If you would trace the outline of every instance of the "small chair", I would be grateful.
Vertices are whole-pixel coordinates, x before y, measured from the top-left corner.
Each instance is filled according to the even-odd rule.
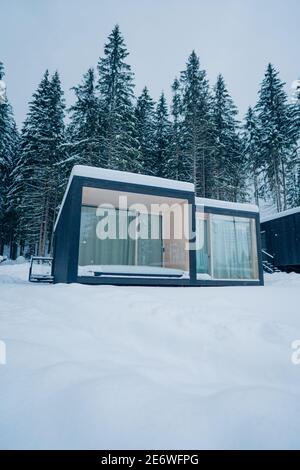
[[[54,282],[54,278],[52,274],[52,264],[53,258],[51,257],[32,256],[30,265],[29,274],[29,282],[46,282],[50,283]]]

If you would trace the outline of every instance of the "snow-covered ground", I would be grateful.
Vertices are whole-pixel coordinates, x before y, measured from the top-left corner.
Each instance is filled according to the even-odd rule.
[[[158,449],[265,448],[300,448],[300,367],[291,363],[291,342],[300,338],[300,275],[275,274],[266,278],[266,287],[202,288],[162,288],[31,284],[27,282],[28,265],[0,265],[0,340],[5,340],[7,351],[7,365],[0,365],[0,448],[90,448],[111,449],[154,448]]]

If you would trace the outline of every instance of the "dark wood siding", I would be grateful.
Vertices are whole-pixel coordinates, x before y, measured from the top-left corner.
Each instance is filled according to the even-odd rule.
[[[265,247],[267,252],[273,256],[274,256],[274,264],[279,267],[286,268],[294,266],[300,268],[300,213],[296,213],[278,218],[270,221],[264,222],[261,225],[261,229],[264,233]]]

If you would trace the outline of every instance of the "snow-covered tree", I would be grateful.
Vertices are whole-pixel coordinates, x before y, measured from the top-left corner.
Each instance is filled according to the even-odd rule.
[[[104,119],[103,156],[105,163],[108,168],[131,171],[138,171],[141,169],[138,157],[138,143],[136,133],[136,124],[134,111],[133,74],[130,67],[125,61],[129,53],[126,48],[125,43],[117,24],[110,35],[104,49],[104,57],[99,59],[98,66],[99,78],[97,86],[99,93],[100,104]]]
[[[106,166],[102,155],[102,141],[101,114],[99,110],[99,101],[95,92],[95,83],[94,70],[90,68],[84,76],[81,84],[73,88],[76,98],[76,103],[69,108],[70,118],[70,123],[67,130],[66,159],[66,166],[69,172],[73,165],[78,164],[97,166]]]
[[[57,71],[51,78],[47,70],[29,105],[29,111],[23,127],[21,143],[22,158],[20,164],[22,179],[22,200],[21,207],[22,211],[21,218],[22,231],[31,247],[31,251],[43,255],[51,251],[52,233],[57,207],[61,199],[61,170],[59,164],[64,158],[63,144],[64,140],[64,100],[59,76]]]
[[[153,174],[153,167],[155,163],[155,142],[154,138],[155,130],[155,109],[154,111],[155,104],[153,100],[150,96],[147,87],[145,87],[140,95],[137,99],[135,110],[136,125],[138,145],[139,155],[139,160],[141,164],[141,168],[144,173],[149,174]]]
[[[3,98],[0,103],[0,255],[3,254],[4,245],[9,245],[9,253],[10,257],[14,258],[16,254],[15,234],[17,221],[17,207],[12,204],[12,200],[8,197],[13,183],[12,172],[17,163],[18,155],[18,134],[11,106],[6,97],[6,94],[3,94]],[[0,81],[4,84],[4,67],[2,62],[0,62]]]
[[[260,139],[259,122],[254,110],[250,107],[249,107],[245,117],[243,133],[243,155],[245,167],[251,188],[250,192],[253,194],[253,199],[258,206],[259,202],[259,198],[262,190],[261,186],[263,186],[262,178],[260,176],[262,172],[263,168],[262,162],[260,161],[259,154]]]
[[[5,74],[4,70],[4,66],[2,62],[0,60],[0,104],[5,104],[6,100],[6,85],[3,79],[3,78]]]
[[[299,148],[295,145],[291,152],[291,157],[287,165],[287,207],[291,208],[300,206],[300,159]]]
[[[182,89],[182,109],[183,119],[182,123],[183,161],[184,175],[182,175],[185,179],[194,183],[197,195],[208,196],[211,183],[211,164],[212,138],[211,99],[208,81],[206,77],[206,72],[200,69],[199,59],[194,50],[189,57],[185,69],[181,74],[180,80]]]
[[[182,133],[182,112],[181,95],[180,82],[176,77],[172,85],[172,94],[171,117],[172,119],[170,133],[170,140],[168,156],[167,163],[165,169],[165,173],[166,177],[178,180],[184,180],[186,176],[184,169],[183,144]]]
[[[167,170],[168,154],[170,142],[170,124],[169,120],[168,109],[165,97],[163,93],[161,94],[156,107],[155,118],[155,132],[154,136],[155,144],[155,160],[154,165],[152,169],[152,174],[162,177],[166,175]]]
[[[241,141],[238,130],[238,124],[236,116],[238,112],[229,94],[223,76],[219,75],[214,89],[213,102],[214,149],[213,156],[213,169],[212,173],[213,187],[213,196],[217,198],[232,201],[243,200],[245,196],[245,179],[243,164],[244,164],[241,150]]]
[[[292,85],[292,96],[288,106],[290,121],[289,135],[293,143],[291,147],[290,156],[287,166],[287,203],[288,207],[295,207],[300,205],[300,80],[295,80]]]
[[[262,82],[256,109],[259,118],[260,132],[261,137],[260,141],[259,158],[263,162],[265,171],[265,181],[269,196],[273,199],[278,211],[282,211],[288,207],[288,173],[294,165],[293,160],[295,155],[294,149],[297,130],[295,126],[295,117],[292,115],[290,106],[288,105],[287,96],[284,90],[284,83],[279,79],[278,74],[272,64],[269,64]]]
[[[296,80],[292,83],[292,91],[291,100],[292,104],[296,104],[300,102],[300,79]]]

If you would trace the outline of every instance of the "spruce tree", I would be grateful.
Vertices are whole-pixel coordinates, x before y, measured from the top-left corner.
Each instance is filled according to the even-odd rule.
[[[300,79],[296,80],[292,83],[292,88],[291,103],[294,104],[299,104],[300,102]]]
[[[136,125],[138,145],[139,155],[139,159],[141,166],[141,171],[146,174],[152,174],[155,163],[155,142],[154,138],[155,130],[155,112],[154,107],[155,105],[153,100],[150,96],[146,86],[137,100],[135,111]]]
[[[272,64],[269,64],[265,73],[259,93],[259,99],[256,108],[258,114],[260,127],[261,143],[259,150],[259,156],[264,165],[266,186],[269,195],[276,205],[278,211],[286,210],[288,203],[288,186],[287,182],[288,174],[288,168],[293,167],[295,136],[294,120],[291,115],[284,89],[284,83],[279,79],[278,74]]]
[[[208,81],[206,77],[206,72],[200,69],[199,59],[193,50],[187,61],[186,69],[181,74],[180,80],[182,89],[182,106],[183,120],[181,128],[182,130],[183,152],[183,165],[184,171],[183,178],[194,183],[197,195],[202,196],[206,196],[210,194],[211,180],[211,163],[212,141],[212,124],[210,111],[211,105],[211,100]]]
[[[76,97],[76,103],[69,108],[70,118],[70,123],[67,130],[67,138],[68,142],[66,155],[67,174],[73,165],[79,164],[104,167],[105,163],[102,158],[102,151],[101,139],[102,135],[101,122],[101,114],[99,108],[99,101],[95,92],[95,83],[94,70],[90,68],[84,76],[81,84],[72,88]]]
[[[293,95],[291,101],[288,105],[288,111],[290,124],[289,127],[289,137],[291,141],[291,147],[287,167],[287,205],[289,209],[300,205],[300,79],[293,84]]]
[[[110,35],[104,49],[104,57],[99,59],[98,66],[99,78],[97,87],[99,91],[100,106],[104,117],[103,152],[103,156],[105,164],[108,168],[131,171],[139,171],[141,168],[138,158],[138,144],[136,132],[136,124],[134,111],[133,74],[130,67],[125,61],[129,53],[126,48],[125,43],[117,24]]]
[[[300,206],[300,161],[299,148],[295,145],[291,152],[291,157],[287,165],[287,208],[291,208]]]
[[[154,136],[155,142],[155,160],[154,165],[152,169],[152,173],[156,176],[162,177],[167,176],[167,169],[168,157],[170,141],[170,124],[168,114],[168,109],[165,97],[163,93],[161,93],[159,100],[157,104],[155,116],[155,132]]]
[[[243,137],[243,155],[245,165],[245,169],[249,178],[254,201],[258,206],[259,202],[259,198],[262,191],[263,181],[262,183],[261,175],[263,168],[262,163],[259,158],[260,135],[259,128],[259,121],[253,109],[249,107],[245,117]]]
[[[237,110],[227,90],[223,77],[219,75],[214,89],[213,104],[214,149],[213,156],[213,196],[217,198],[232,201],[243,200],[245,197],[245,186],[243,160],[241,150],[241,140],[238,131]]]
[[[18,153],[18,134],[11,106],[6,97],[0,104],[0,254],[2,256],[5,244],[9,246],[9,256],[14,259],[16,255],[16,240],[17,208],[10,199],[9,195],[12,185],[12,172],[17,163]],[[0,80],[3,81],[4,75],[4,67],[2,62],[0,62]]]
[[[170,133],[170,141],[168,158],[167,165],[165,171],[166,177],[178,180],[185,180],[183,153],[182,130],[182,110],[180,82],[176,77],[172,85],[172,89],[173,97],[172,95],[171,115],[172,119]]]
[[[61,174],[60,163],[64,158],[63,144],[64,140],[64,101],[59,76],[57,72],[51,78],[47,70],[29,105],[29,111],[23,127],[21,143],[22,159],[21,169],[22,173],[22,228],[29,244],[31,253],[37,253],[42,256],[51,251],[53,226],[61,196]]]

